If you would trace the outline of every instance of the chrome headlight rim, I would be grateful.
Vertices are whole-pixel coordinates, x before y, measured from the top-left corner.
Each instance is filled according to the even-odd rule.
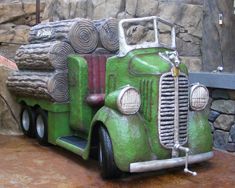
[[[193,111],[201,111],[205,109],[208,104],[209,98],[209,92],[206,86],[202,84],[198,83],[195,83],[191,85],[190,92],[190,101],[189,99],[190,103],[190,109]],[[193,101],[192,96],[196,89],[200,88],[201,86],[206,92],[206,98],[207,100],[203,106],[199,108],[194,107],[193,103],[192,105]]]
[[[120,92],[117,99],[117,104],[116,102],[119,111],[123,114],[126,115],[133,115],[137,113],[139,111],[141,103],[140,95],[139,91],[135,88],[131,86],[126,86],[128,87],[123,88]],[[127,112],[127,111],[123,109],[121,102],[124,95],[127,91],[129,91],[130,90],[134,90],[132,91],[136,92],[138,99],[139,102],[135,110],[131,111],[132,112]]]

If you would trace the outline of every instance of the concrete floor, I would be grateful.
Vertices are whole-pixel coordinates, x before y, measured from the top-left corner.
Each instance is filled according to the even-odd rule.
[[[36,188],[57,188],[100,187],[154,187],[188,187],[192,188],[197,187],[215,188],[220,187],[234,187],[235,183],[235,155],[227,154],[221,152],[215,151],[215,156],[212,160],[190,167],[194,170],[198,172],[198,176],[194,177],[183,173],[183,168],[178,168],[150,173],[136,174],[134,175],[126,174],[123,179],[109,181],[105,181],[100,178],[98,166],[97,162],[93,160],[85,161],[78,156],[55,146],[45,147],[39,146],[35,140],[27,138],[23,136],[0,136],[0,188],[25,188],[29,187]]]

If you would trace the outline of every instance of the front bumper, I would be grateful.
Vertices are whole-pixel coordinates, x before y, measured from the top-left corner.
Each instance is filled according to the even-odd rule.
[[[153,171],[163,169],[171,168],[175,167],[182,166],[185,164],[186,157],[180,157],[176,158],[160,160],[156,160],[140,162],[131,163],[130,166],[130,172],[134,173],[135,172],[140,172]],[[197,163],[208,160],[213,157],[213,152],[208,152],[206,153],[199,154],[193,155],[189,155],[188,159],[188,163],[190,164]]]

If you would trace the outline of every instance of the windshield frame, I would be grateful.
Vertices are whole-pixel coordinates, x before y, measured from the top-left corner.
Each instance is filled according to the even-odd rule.
[[[175,25],[167,21],[156,16],[150,16],[152,17],[136,18],[128,19],[124,19],[120,21],[118,26],[119,28],[119,52],[118,56],[121,57],[125,56],[127,53],[135,49],[141,49],[157,47],[161,47],[170,49],[175,50],[176,48],[176,42]],[[146,21],[150,21],[152,20],[153,21],[154,33],[155,37],[155,41],[151,42],[147,42],[147,41],[140,44],[132,45],[128,45],[126,41],[126,38],[124,29],[123,24],[126,23],[136,23]],[[163,43],[159,42],[159,36],[158,27],[158,23],[161,23],[166,25],[170,27],[171,29],[171,45],[167,45]]]

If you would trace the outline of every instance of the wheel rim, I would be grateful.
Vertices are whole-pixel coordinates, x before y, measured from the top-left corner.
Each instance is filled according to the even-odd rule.
[[[36,123],[36,127],[38,136],[41,138],[43,138],[44,134],[44,130],[45,132],[44,127],[45,127],[44,122],[41,115],[40,114],[37,118]]]
[[[24,110],[22,116],[22,126],[25,131],[28,131],[30,126],[30,121],[29,114],[27,110]]]

